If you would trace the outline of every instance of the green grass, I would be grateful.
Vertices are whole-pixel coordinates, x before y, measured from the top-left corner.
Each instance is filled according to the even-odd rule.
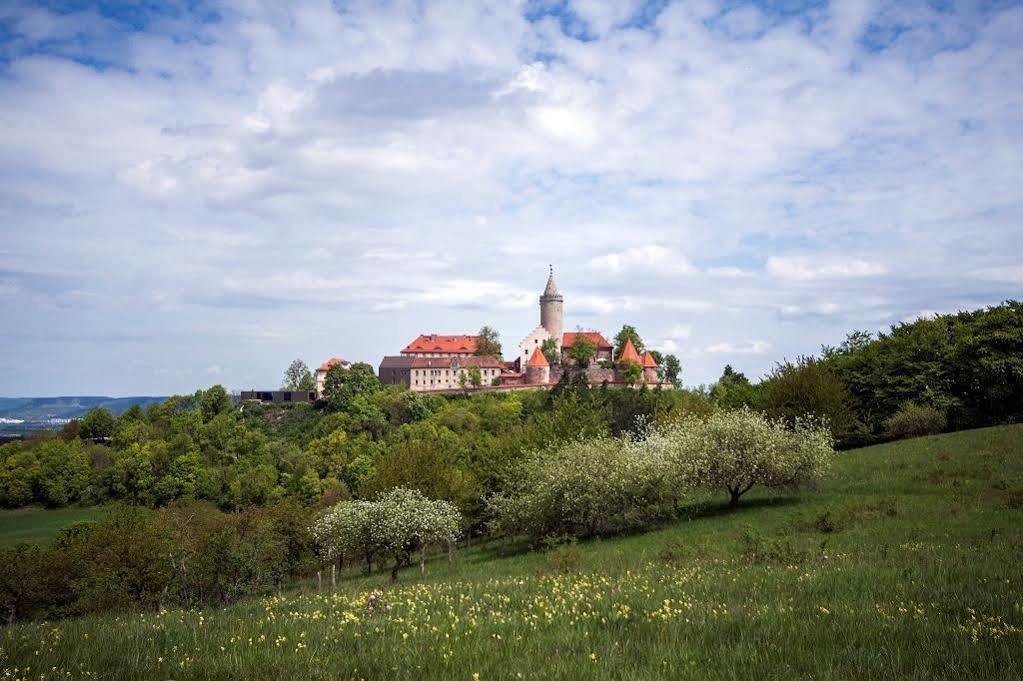
[[[337,593],[295,592],[218,609],[90,617],[72,621],[17,625],[0,631],[0,677],[87,676],[106,678],[326,678],[533,679],[768,678],[1023,678],[1023,574],[1023,425],[932,437],[841,453],[827,481],[817,490],[794,496],[751,492],[737,511],[727,512],[719,502],[694,503],[686,520],[648,533],[527,553],[500,542],[458,551],[452,565],[439,555],[428,563],[425,579],[408,569],[394,588],[380,575],[346,577]]]
[[[0,547],[22,541],[35,542],[42,542],[50,539],[61,529],[67,525],[77,521],[98,519],[101,514],[100,507],[78,508],[46,509],[34,507],[28,507],[20,509],[0,511]]]

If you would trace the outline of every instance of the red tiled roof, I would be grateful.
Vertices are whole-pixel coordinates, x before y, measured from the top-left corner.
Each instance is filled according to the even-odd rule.
[[[412,358],[411,368],[418,369],[428,368],[439,369],[447,369],[454,368],[453,365],[463,368],[474,366],[482,368],[504,369],[504,363],[494,357],[488,356],[467,356],[465,357],[416,357]]]
[[[627,339],[626,343],[617,359],[619,363],[629,361],[639,364],[640,362],[640,358],[631,340],[632,339]]]
[[[332,367],[336,365],[346,365],[349,363],[347,361],[335,357],[328,360],[321,364],[317,371],[327,372]]]
[[[539,347],[536,347],[528,363],[529,366],[535,366],[540,367],[545,366],[549,366],[549,363]]]
[[[651,352],[647,351],[642,357],[641,363],[643,367],[650,368],[656,368],[657,363],[654,357]]]
[[[577,336],[585,336],[595,344],[598,350],[609,350],[614,347],[598,332],[564,332],[562,347],[567,348],[571,347]]]
[[[476,351],[478,336],[468,335],[449,335],[425,334],[420,336],[406,346],[400,353],[405,354],[427,352],[440,352],[472,354]]]

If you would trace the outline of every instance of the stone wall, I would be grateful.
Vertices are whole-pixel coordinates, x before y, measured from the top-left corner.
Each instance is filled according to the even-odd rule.
[[[606,381],[613,383],[615,380],[615,373],[613,369],[605,369],[595,365],[592,365],[587,368],[586,372],[588,380],[591,384],[600,384]],[[550,367],[550,382],[553,384],[560,382],[566,368],[559,365],[555,365]]]

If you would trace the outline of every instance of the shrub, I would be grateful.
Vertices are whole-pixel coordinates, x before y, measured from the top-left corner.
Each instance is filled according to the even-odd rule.
[[[945,414],[934,407],[906,402],[899,411],[887,420],[885,424],[886,435],[892,439],[902,439],[941,433],[947,428],[947,420]]]
[[[603,536],[642,527],[663,514],[677,491],[670,477],[671,469],[662,449],[648,446],[642,439],[599,437],[588,441],[577,440],[552,451],[533,455],[520,464],[514,475],[508,492],[491,498],[488,503],[495,530],[511,535],[527,535],[536,546],[546,537],[563,535],[573,537]]]

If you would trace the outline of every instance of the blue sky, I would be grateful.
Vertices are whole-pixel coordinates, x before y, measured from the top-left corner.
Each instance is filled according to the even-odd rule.
[[[1012,2],[594,2],[436,2],[28,3],[13,1],[0,6],[0,395],[174,393],[220,382],[234,389],[274,387],[292,357],[315,365],[332,356],[375,363],[422,332],[459,333],[492,324],[512,347],[537,324],[536,300],[552,262],[566,300],[566,325],[613,332],[625,322],[636,325],[650,345],[679,354],[686,383],[712,382],[728,362],[756,378],[778,361],[840,342],[849,329],[879,330],[920,315],[977,307],[1021,296],[1023,271],[1023,8]]]

